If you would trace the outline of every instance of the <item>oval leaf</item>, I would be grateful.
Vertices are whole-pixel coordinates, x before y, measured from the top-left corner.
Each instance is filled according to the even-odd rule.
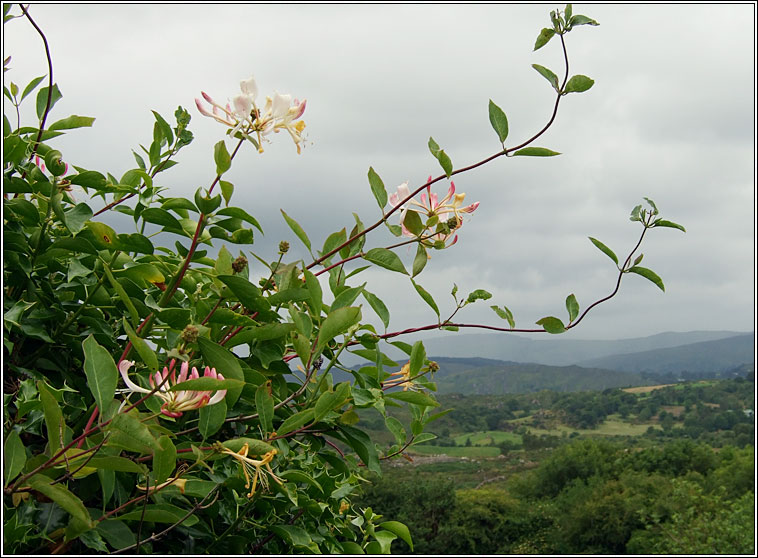
[[[546,317],[537,321],[536,324],[542,326],[546,332],[553,334],[558,334],[562,333],[566,331],[565,327],[561,320],[555,317]]]
[[[561,153],[546,148],[538,147],[526,147],[515,152],[512,156],[531,156],[546,157],[560,155]]]
[[[499,106],[497,106],[490,98],[488,107],[489,111],[489,119],[493,128],[497,134],[502,145],[509,134],[508,121],[506,115]]]
[[[577,300],[574,294],[570,294],[566,300],[566,307],[569,314],[569,322],[573,322],[578,315],[579,311],[579,305]]]
[[[118,371],[113,359],[108,351],[97,343],[92,334],[83,341],[82,345],[85,357],[84,369],[88,385],[98,407],[102,411],[107,408],[114,397],[119,375]],[[155,368],[157,369],[157,360]]]
[[[563,91],[564,95],[571,92],[583,92],[591,88],[594,84],[594,80],[586,76],[582,75],[575,75],[570,78],[565,87]]]
[[[363,258],[370,262],[386,269],[408,275],[408,274],[400,258],[393,252],[385,248],[373,248],[364,254]]]
[[[600,241],[592,237],[588,237],[593,244],[604,253],[613,260],[618,267],[618,259],[614,252]]]
[[[650,269],[639,266],[634,266],[626,271],[640,275],[651,281],[663,291],[665,292],[665,288],[661,278],[654,272]]]
[[[368,178],[371,190],[377,202],[382,209],[386,206],[388,198],[385,187],[382,180],[372,167],[370,167],[368,173]]]

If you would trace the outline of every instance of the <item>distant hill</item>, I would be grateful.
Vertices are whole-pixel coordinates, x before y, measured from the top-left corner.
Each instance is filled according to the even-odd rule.
[[[439,393],[490,394],[522,393],[542,390],[569,391],[602,390],[609,388],[661,384],[661,378],[722,377],[736,374],[744,376],[755,370],[754,334],[720,331],[682,333],[665,333],[643,338],[609,341],[590,341],[552,338],[537,340],[517,336],[481,334],[452,335],[424,340],[427,355],[441,366],[435,377]],[[401,364],[408,360],[404,353],[382,349]],[[353,377],[346,372],[332,371],[337,382]],[[491,358],[491,354],[504,355],[500,358]]]
[[[602,357],[663,349],[738,336],[752,335],[753,333],[728,331],[694,331],[692,332],[667,332],[647,337],[615,340],[578,340],[569,338],[569,334],[544,337],[538,339],[506,334],[466,334],[450,333],[443,336],[424,339],[424,345],[428,355],[455,357],[475,356],[505,361],[534,363],[561,366],[583,363]]]
[[[470,395],[498,395],[510,393],[525,393],[543,390],[566,392],[594,390],[603,390],[608,388],[647,385],[653,384],[650,380],[644,379],[640,374],[606,370],[595,367],[564,366],[560,367],[530,363],[505,362],[479,358],[465,359],[437,357],[436,361],[441,367],[434,377],[440,394],[458,393]]]
[[[626,372],[667,373],[718,373],[749,363],[753,363],[755,358],[753,334],[747,334],[711,341],[683,345],[675,347],[648,351],[621,354],[591,359],[578,363],[582,366],[605,368]]]

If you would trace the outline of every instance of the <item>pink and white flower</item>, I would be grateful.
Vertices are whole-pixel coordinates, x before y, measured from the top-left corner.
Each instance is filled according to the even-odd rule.
[[[440,224],[446,224],[449,232],[442,231],[432,234],[426,231],[420,235],[414,234],[403,225],[402,230],[404,235],[410,237],[423,236],[425,245],[429,240],[433,244],[440,241],[446,243],[452,236],[452,241],[444,247],[452,246],[457,240],[456,230],[463,225],[462,213],[471,214],[479,207],[479,201],[463,207],[464,193],[455,194],[455,184],[451,181],[447,194],[440,200],[436,193],[431,192],[431,186],[427,185],[426,192],[420,194],[420,201],[409,199],[410,193],[407,181],[399,185],[397,191],[389,196],[389,202],[394,207],[402,206],[401,223],[404,223],[408,211],[414,211],[428,220],[436,216]],[[432,182],[430,176],[427,182]]]
[[[161,407],[161,413],[169,417],[175,418],[180,416],[186,411],[199,409],[207,405],[212,405],[221,401],[226,396],[226,390],[217,390],[213,396],[211,391],[168,391],[174,386],[187,380],[196,379],[200,376],[195,366],[189,374],[189,365],[186,361],[182,363],[178,379],[173,369],[170,373],[168,367],[164,367],[162,374],[158,372],[149,376],[150,389],[142,388],[127,377],[129,369],[136,363],[132,361],[124,360],[119,363],[119,371],[129,391],[147,394],[152,392],[158,386],[158,390],[153,394],[164,402]],[[204,376],[222,380],[225,378],[213,368],[205,366]]]
[[[202,96],[208,106],[201,99],[196,98],[196,105],[200,113],[232,128],[230,133],[233,137],[239,130],[246,135],[254,133],[258,136],[259,153],[263,151],[262,144],[262,137],[273,131],[277,133],[283,128],[289,133],[300,154],[305,122],[300,120],[305,110],[306,101],[292,100],[291,95],[283,95],[275,92],[273,97],[267,97],[263,110],[259,110],[255,103],[258,93],[258,87],[253,77],[240,82],[241,93],[232,98],[231,102],[223,106],[217,102],[206,93],[202,91]]]

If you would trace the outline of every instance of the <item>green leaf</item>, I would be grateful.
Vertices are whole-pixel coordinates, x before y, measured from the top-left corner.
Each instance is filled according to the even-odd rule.
[[[387,428],[393,435],[398,445],[402,446],[406,441],[407,434],[405,429],[400,421],[394,417],[388,415],[385,419],[385,424]]]
[[[308,546],[311,542],[311,538],[308,532],[300,527],[292,525],[276,525],[269,527],[274,533],[285,541],[288,545],[295,546]]]
[[[599,25],[595,20],[585,16],[577,14],[578,15],[574,15],[570,18],[568,23],[571,28],[578,25],[588,25],[595,26]]]
[[[17,431],[12,429],[5,440],[4,449],[4,470],[5,486],[19,474],[23,469],[27,459],[24,446]]]
[[[260,289],[244,277],[237,275],[218,275],[216,278],[226,285],[245,308],[251,311],[258,312],[268,310],[270,306],[269,302],[263,297]]]
[[[267,437],[273,430],[274,403],[272,395],[272,384],[271,380],[267,380],[257,388],[255,396],[255,403],[264,437]]]
[[[339,429],[345,440],[348,444],[358,455],[369,470],[377,473],[381,473],[378,456],[375,444],[367,434],[361,430],[345,425],[340,425]]]
[[[310,294],[310,298],[308,304],[312,315],[318,318],[320,316],[322,308],[322,290],[319,281],[308,269],[304,270],[305,283],[306,287]]]
[[[161,131],[162,135],[166,140],[169,145],[173,143],[173,135],[171,126],[168,123],[157,111],[151,110]]]
[[[138,506],[132,511],[118,517],[119,520],[138,521],[173,524],[179,522],[183,517],[187,515],[188,510],[168,504],[149,504],[146,506]],[[191,515],[181,523],[182,526],[189,527],[199,522],[198,516]]]
[[[506,115],[499,106],[497,106],[490,98],[488,107],[489,111],[489,119],[492,126],[498,136],[500,143],[504,144],[509,132],[508,125],[508,121]]]
[[[386,392],[383,396],[390,398],[425,407],[435,407],[440,406],[438,402],[428,395],[420,392],[408,391],[396,391],[394,392]]]
[[[495,305],[489,307],[502,319],[507,320],[511,328],[515,328],[515,321],[511,312],[507,307],[503,306],[501,309]]]
[[[578,315],[580,307],[576,298],[574,294],[570,294],[566,300],[566,306],[569,316],[569,323],[573,322]]]
[[[256,228],[261,232],[263,232],[261,227],[258,221],[254,217],[244,210],[240,208],[234,207],[228,207],[220,210],[216,212],[216,216],[227,216],[240,219],[252,225]]]
[[[212,214],[221,204],[221,195],[219,194],[210,198],[210,194],[205,188],[199,187],[194,194],[194,202],[202,213],[206,215]]]
[[[412,277],[415,277],[422,272],[427,263],[429,259],[426,249],[420,242],[417,247],[416,255],[415,255],[412,267]]]
[[[168,229],[181,231],[182,227],[181,222],[165,209],[154,207],[143,210],[141,216],[144,221],[160,225]]]
[[[618,259],[614,252],[600,241],[592,237],[588,237],[593,244],[610,258],[614,261],[614,262],[618,267]]]
[[[565,94],[573,92],[583,92],[591,88],[594,84],[594,80],[586,76],[582,75],[576,75],[571,77],[564,88],[563,93]]]
[[[240,389],[244,387],[245,382],[235,379],[221,379],[210,377],[201,377],[181,382],[170,387],[168,391],[174,392],[179,391],[215,391],[233,388],[234,389]]]
[[[233,439],[222,442],[223,446],[235,452],[239,452],[242,448],[244,444],[247,444],[249,449],[249,456],[263,455],[274,450],[275,448],[269,444],[260,440],[244,437]]]
[[[43,75],[33,79],[25,88],[20,99],[19,98],[19,103],[31,93],[37,86],[41,81],[45,79],[46,76]]]
[[[365,554],[365,552],[361,546],[358,543],[350,541],[343,541],[339,543],[341,545],[343,554]]]
[[[361,309],[358,307],[343,307],[329,313],[322,323],[319,333],[316,349],[313,354],[318,356],[326,344],[338,335],[344,333],[361,319]]]
[[[555,90],[559,92],[559,81],[557,76],[552,71],[547,68],[537,64],[532,64],[532,67],[546,79],[547,79]]]
[[[214,145],[214,160],[216,164],[216,171],[219,176],[228,171],[231,166],[231,158],[229,153],[226,148],[224,140],[221,140]]]
[[[559,334],[565,332],[566,328],[561,320],[555,317],[546,317],[537,321],[536,324],[542,326],[546,332],[553,334]]]
[[[287,214],[282,208],[280,210],[285,220],[289,226],[299,239],[300,239],[310,252],[311,250],[311,244],[309,239],[307,235],[300,225],[293,219],[287,215]]]
[[[328,391],[321,394],[314,407],[314,412],[313,423],[317,422],[324,418],[330,411],[338,409],[347,401],[350,396],[350,384],[347,382],[343,382],[338,385],[334,391]]]
[[[297,429],[313,421],[314,413],[314,409],[310,408],[296,413],[287,418],[276,430],[278,436],[280,436]]]
[[[366,282],[364,284],[358,287],[348,288],[344,290],[336,297],[331,306],[330,311],[333,311],[339,308],[351,306],[364,289]]]
[[[107,409],[114,397],[119,373],[111,355],[106,349],[99,345],[91,333],[82,343],[85,358],[84,363],[84,369],[88,385],[97,405],[101,412]]]
[[[363,258],[370,262],[386,269],[408,275],[408,274],[400,258],[393,252],[385,248],[373,248],[364,254]]]
[[[96,171],[91,171],[87,170],[75,175],[69,179],[72,184],[80,185],[86,188],[91,188],[97,190],[106,186],[106,178],[100,173]]]
[[[148,471],[146,466],[135,462],[127,458],[115,456],[107,456],[99,457],[95,456],[87,461],[87,467],[92,467],[98,469],[134,473],[140,473],[144,474]],[[80,459],[84,461],[89,457],[83,455]]]
[[[424,229],[424,226],[422,222],[418,212],[414,211],[407,211],[403,224],[407,230],[417,236],[420,236]]]
[[[372,167],[370,167],[368,173],[368,178],[371,190],[377,202],[382,209],[386,206],[388,198],[385,187],[382,180]]]
[[[385,329],[388,327],[390,319],[389,311],[383,301],[373,294],[364,290],[362,294],[376,314],[378,315],[384,325]]]
[[[490,293],[485,290],[481,289],[477,289],[470,293],[467,298],[466,303],[468,304],[476,302],[478,300],[486,300],[492,297],[491,293]]]
[[[413,545],[410,532],[406,525],[400,522],[396,521],[387,521],[379,524],[378,527],[386,530],[391,532],[396,535],[409,545],[412,552],[413,550]]]
[[[561,153],[546,148],[538,147],[528,147],[521,149],[512,154],[512,156],[531,156],[546,157],[560,155]]]
[[[96,529],[110,545],[116,549],[122,549],[136,544],[136,537],[126,524],[119,520],[106,520],[97,524]]]
[[[308,484],[316,488],[323,494],[324,490],[320,483],[317,482],[314,478],[302,471],[298,470],[289,470],[278,473],[278,476],[289,481],[296,482],[303,482]]]
[[[280,305],[289,302],[299,302],[309,300],[310,294],[307,289],[299,288],[289,288],[275,293],[268,297],[268,302],[273,306]]]
[[[50,456],[54,455],[62,447],[61,443],[65,432],[65,424],[60,406],[52,392],[45,382],[38,380],[37,387],[43,409],[47,432],[47,437],[49,446]]]
[[[416,291],[421,297],[433,310],[439,319],[440,313],[438,308],[431,294],[427,292],[424,288],[419,285],[412,279],[410,279]]]
[[[85,224],[93,215],[91,208],[86,203],[79,203],[74,207],[65,212],[65,224],[69,231],[75,235],[83,229]]]
[[[157,484],[165,482],[172,474],[176,468],[176,448],[171,440],[168,436],[164,435],[158,439],[158,444],[160,449],[155,450],[152,463],[154,476],[153,482]]]
[[[421,341],[414,342],[411,352],[409,362],[409,377],[415,377],[419,373],[426,359],[426,354],[425,349]]]
[[[205,364],[214,368],[227,379],[235,379],[244,382],[244,374],[236,356],[228,350],[209,340],[203,337],[199,337],[198,340],[199,347],[204,359]],[[232,387],[227,389],[225,400],[228,409],[232,409],[239,397],[242,391],[242,387],[236,388]]]
[[[46,108],[48,97],[50,97],[49,109],[52,110],[52,107],[63,97],[57,85],[53,83],[52,94],[49,93],[50,89],[48,85],[40,89],[36,98],[36,109],[37,117],[41,120]]]
[[[130,450],[142,453],[151,453],[156,450],[160,451],[161,447],[151,433],[147,426],[142,422],[132,413],[126,414],[122,413],[116,415],[107,428],[112,433],[108,443],[117,446],[125,447]]]
[[[230,182],[221,180],[219,184],[221,190],[222,196],[225,202],[225,206],[229,206],[228,205],[233,194],[234,189],[234,185]]]
[[[159,366],[157,358],[154,352],[143,338],[139,337],[129,324],[125,317],[122,320],[122,324],[128,336],[130,341],[136,350],[145,365],[152,371],[157,371]],[[114,364],[114,372],[118,372],[117,371]],[[118,380],[114,378],[114,384]],[[113,362],[112,357],[110,362]]]
[[[217,403],[209,406],[206,405],[199,410],[198,425],[199,431],[203,439],[207,439],[218,431],[223,425],[225,421],[227,413],[227,406],[224,398]]]
[[[626,271],[637,274],[651,281],[663,291],[665,292],[665,288],[661,278],[654,272],[650,269],[639,266],[633,266]]]
[[[46,496],[57,504],[72,516],[92,527],[94,526],[90,517],[89,513],[80,499],[71,492],[62,484],[57,484],[51,485],[51,479],[43,475],[37,474],[28,479],[27,482],[30,487]]]
[[[57,121],[49,126],[47,130],[55,130],[72,129],[84,127],[91,127],[96,118],[74,115],[65,118]]]
[[[682,231],[682,232],[686,232],[685,228],[681,225],[670,221],[661,219],[657,219],[657,220],[653,222],[653,227],[665,227],[678,229]]]
[[[450,177],[453,169],[452,163],[448,155],[439,146],[433,139],[431,136],[429,139],[428,146],[432,154],[439,162],[448,178]]]
[[[393,532],[387,530],[383,531],[374,531],[374,537],[380,548],[379,552],[382,554],[390,554],[391,542],[397,538],[397,537]],[[372,554],[376,552],[370,552],[369,549],[372,543],[371,542],[367,548],[367,553]]]
[[[533,51],[535,51],[541,48],[546,45],[555,34],[555,30],[553,29],[543,28],[540,33],[535,43]]]

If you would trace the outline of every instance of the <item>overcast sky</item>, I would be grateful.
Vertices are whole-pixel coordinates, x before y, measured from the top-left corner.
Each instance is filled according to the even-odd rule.
[[[250,148],[240,155],[226,178],[237,186],[233,202],[256,216],[267,233],[252,246],[237,247],[273,261],[279,240],[290,240],[293,259],[308,255],[282,220],[279,207],[301,223],[318,248],[330,232],[353,225],[353,211],[368,225],[380,216],[365,174],[372,165],[390,192],[407,179],[412,187],[442,172],[426,146],[430,135],[447,151],[457,169],[496,153],[500,145],[488,121],[487,104],[490,98],[507,113],[511,132],[505,146],[520,144],[547,123],[554,99],[551,87],[530,65],[536,62],[564,75],[558,40],[533,53],[535,39],[556,5],[36,5],[30,12],[46,34],[53,54],[55,80],[63,94],[51,121],[73,114],[97,117],[95,125],[52,142],[70,163],[118,175],[135,166],[130,151],[150,142],[153,109],[170,118],[178,104],[192,111],[195,142],[179,154],[179,165],[158,176],[171,195],[190,195],[213,180],[212,145],[223,137],[224,127],[198,114],[193,100],[202,90],[221,100],[238,93],[240,80],[254,74],[263,95],[279,91],[306,100],[307,143],[300,156],[286,134],[275,135],[262,156]],[[755,314],[755,4],[722,5],[574,5],[574,12],[596,18],[600,27],[579,26],[566,37],[572,72],[595,79],[592,90],[564,97],[554,126],[535,144],[563,153],[554,158],[500,158],[482,168],[455,177],[456,189],[481,205],[462,227],[456,247],[435,252],[418,282],[434,295],[443,313],[452,311],[450,292],[455,281],[463,294],[480,287],[493,293],[493,299],[464,309],[455,320],[505,325],[488,307],[503,304],[512,309],[518,327],[533,327],[536,319],[552,314],[565,319],[565,297],[574,292],[582,308],[613,291],[615,265],[586,239],[595,236],[624,257],[638,239],[639,224],[628,221],[629,211],[646,196],[655,200],[663,217],[686,226],[687,235],[673,229],[652,229],[643,246],[644,263],[664,279],[666,294],[638,275],[625,276],[619,296],[595,309],[569,337],[599,339],[646,336],[666,331],[717,330],[753,331]],[[432,323],[436,318],[403,275],[374,269],[357,277],[386,302],[392,315],[391,330]],[[40,38],[25,19],[4,24],[4,56],[13,56],[6,78],[22,86],[47,70]],[[396,239],[383,230],[369,238],[368,247],[389,245]],[[399,250],[409,269],[414,251]]]

